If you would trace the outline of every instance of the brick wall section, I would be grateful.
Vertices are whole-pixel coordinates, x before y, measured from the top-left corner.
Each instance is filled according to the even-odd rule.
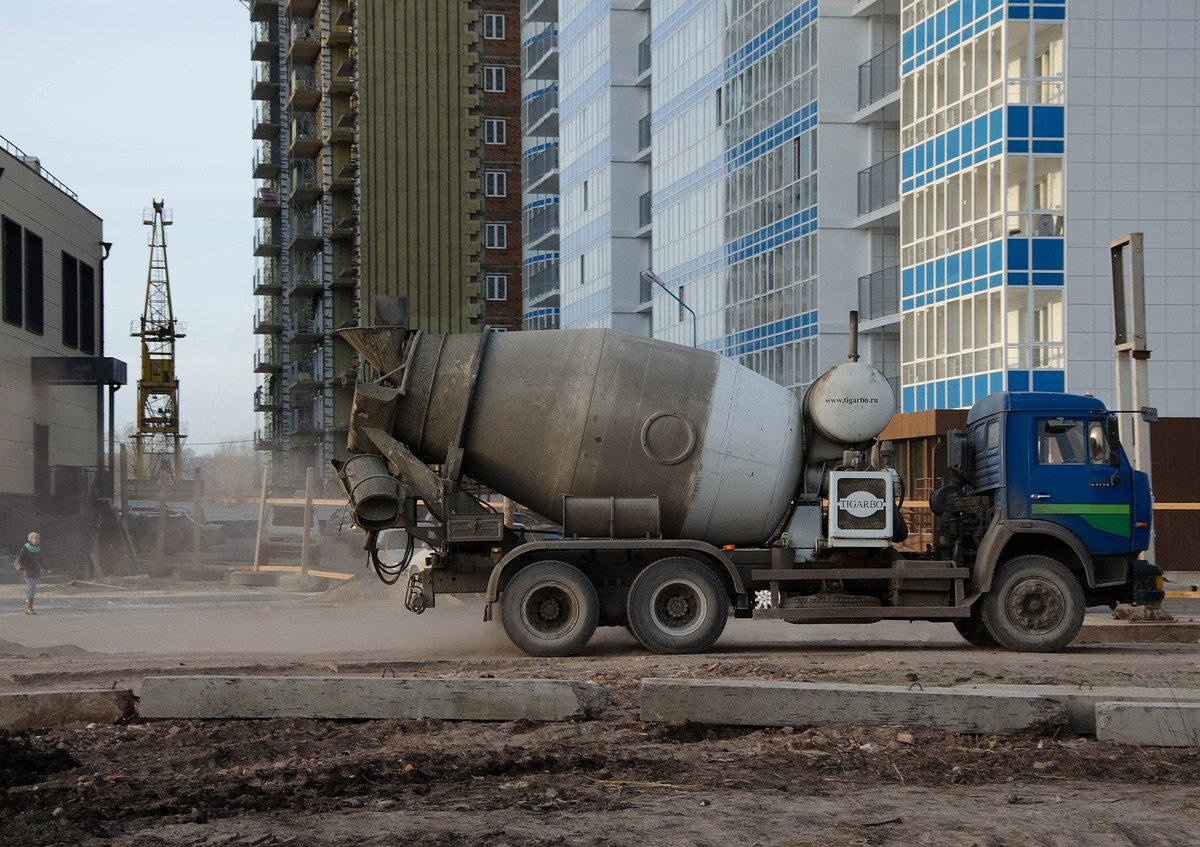
[[[521,169],[521,66],[520,38],[521,24],[519,0],[474,0],[479,13],[480,49],[479,75],[481,104],[480,115],[481,195],[486,194],[486,171],[504,171],[507,175],[507,197],[481,197],[483,222],[507,223],[507,248],[503,250],[483,249],[481,260],[480,291],[483,324],[517,330],[521,327],[522,300]],[[482,144],[482,136],[485,118],[504,118],[507,123],[505,145]],[[504,274],[507,278],[507,295],[505,300],[485,300],[487,274]],[[483,91],[486,67],[505,67],[505,90],[500,93]],[[485,15],[504,15],[504,38],[499,40],[483,38]]]

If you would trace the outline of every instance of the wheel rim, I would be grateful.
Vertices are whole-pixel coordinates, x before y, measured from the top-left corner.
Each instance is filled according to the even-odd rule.
[[[521,608],[522,620],[527,630],[543,638],[551,639],[561,637],[571,629],[577,616],[577,605],[571,592],[564,586],[553,583],[539,585],[527,594]]]
[[[1067,604],[1065,595],[1058,585],[1042,577],[1028,577],[1015,584],[1009,592],[1006,605],[1007,614],[1011,622],[1023,631],[1030,634],[1043,634],[1054,630],[1061,624],[1064,618]]]
[[[677,579],[663,584],[653,591],[650,605],[653,620],[656,626],[668,635],[679,637],[691,635],[701,628],[708,617],[708,600],[703,590],[694,581]]]

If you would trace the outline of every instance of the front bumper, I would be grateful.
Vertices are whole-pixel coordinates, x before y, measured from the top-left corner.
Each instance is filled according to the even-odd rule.
[[[1159,566],[1140,559],[1133,562],[1131,601],[1133,605],[1160,606],[1165,597],[1163,569]]]

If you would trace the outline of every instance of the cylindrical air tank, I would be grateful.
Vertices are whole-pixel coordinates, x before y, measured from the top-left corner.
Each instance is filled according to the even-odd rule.
[[[393,434],[425,463],[443,463],[459,429],[467,402],[463,470],[472,479],[556,521],[563,521],[562,495],[593,497],[659,497],[663,535],[729,545],[764,542],[784,516],[797,485],[802,459],[800,402],[791,391],[716,353],[604,329],[498,333],[487,338],[472,398],[472,364],[481,349],[480,335],[412,335]],[[382,373],[396,369],[400,350],[384,354],[386,328],[372,328],[381,334],[374,344],[347,336]]]
[[[837,365],[826,372],[811,385],[804,399],[804,413],[817,432],[835,444],[848,447],[870,442],[886,428],[895,411],[895,396],[891,384],[876,368],[858,361],[850,361]]]

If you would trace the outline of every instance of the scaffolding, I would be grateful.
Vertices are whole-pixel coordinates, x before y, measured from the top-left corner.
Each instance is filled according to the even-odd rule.
[[[179,383],[176,370],[175,342],[185,336],[186,327],[175,319],[172,308],[167,260],[165,228],[173,223],[171,211],[164,209],[164,201],[153,201],[153,208],[145,210],[144,224],[152,228],[149,239],[150,254],[144,310],[141,318],[131,326],[131,335],[141,339],[141,372],[138,384],[138,429],[134,438],[136,449],[134,479],[174,485],[181,480],[183,431],[179,411]]]

